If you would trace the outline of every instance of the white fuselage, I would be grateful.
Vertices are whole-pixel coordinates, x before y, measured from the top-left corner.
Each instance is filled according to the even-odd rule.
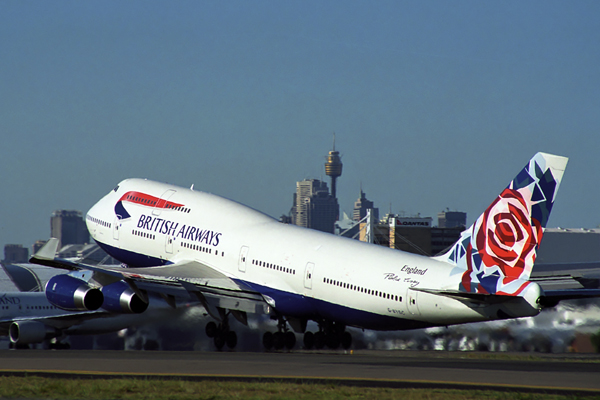
[[[114,257],[131,267],[145,267],[163,265],[186,260],[198,261],[259,292],[281,314],[292,317],[316,320],[324,319],[362,328],[386,330],[404,329],[534,315],[540,311],[518,298],[500,305],[485,305],[412,289],[456,290],[464,271],[445,261],[404,252],[282,223],[253,209],[215,195],[142,179],[129,179],[124,181],[89,210],[86,218],[89,231],[93,238]]]
[[[41,317],[48,317],[68,314],[70,313],[53,305],[49,302],[43,292],[5,292],[0,294],[0,320],[4,321],[22,318]]]

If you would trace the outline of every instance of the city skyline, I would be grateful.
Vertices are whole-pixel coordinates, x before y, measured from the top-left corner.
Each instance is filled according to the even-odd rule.
[[[0,169],[3,174],[3,205],[0,215],[0,244],[30,244],[49,235],[48,217],[56,209],[86,210],[123,179],[138,176],[223,195],[276,217],[289,211],[295,182],[310,178],[327,180],[324,165],[334,131],[344,170],[336,185],[341,212],[350,215],[361,188],[383,213],[434,215],[447,208],[467,212],[469,226],[535,153],[541,151],[571,157],[549,223],[549,227],[596,228],[600,223],[596,200],[600,190],[594,183],[600,171],[596,154],[600,144],[600,85],[597,17],[600,3],[588,1],[569,3],[544,1],[488,3],[476,1],[443,2],[383,1],[374,5],[356,1],[224,2],[24,2],[7,0],[0,15],[0,129],[3,138],[0,150]]]

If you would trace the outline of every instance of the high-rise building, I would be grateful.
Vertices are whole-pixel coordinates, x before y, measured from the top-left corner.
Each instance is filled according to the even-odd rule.
[[[451,228],[466,227],[467,214],[465,212],[451,211],[448,210],[438,213],[438,228]]]
[[[29,252],[27,248],[19,244],[7,244],[4,248],[4,263],[27,263],[29,258]]]
[[[292,223],[296,225],[314,229],[330,233],[334,233],[334,225],[339,212],[338,200],[330,194],[326,183],[316,179],[309,179],[297,183],[296,192],[292,209]]]
[[[379,212],[378,208],[374,208],[374,203],[366,199],[365,194],[361,188],[360,192],[360,196],[354,204],[353,214],[352,219],[357,222],[361,220],[365,217],[367,213],[367,209],[372,209],[373,217],[375,221],[379,221]]]
[[[435,227],[431,228],[431,254],[434,256],[446,253],[460,238],[462,233],[465,228],[462,224],[461,226],[451,227],[452,228],[444,227]]]
[[[431,224],[432,218],[428,217],[399,217],[394,214],[388,214],[381,220],[376,223],[372,228],[373,243],[391,248],[422,255],[431,255]],[[360,240],[366,241],[366,228],[365,223],[361,223]]]
[[[68,244],[84,244],[89,242],[89,233],[81,212],[73,210],[57,210],[52,214],[51,221],[51,237],[59,238],[59,249]]]

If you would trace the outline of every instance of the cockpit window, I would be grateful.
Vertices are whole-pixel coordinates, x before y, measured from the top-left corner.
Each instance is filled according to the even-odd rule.
[[[113,190],[115,192],[117,192],[119,188],[118,184]]]

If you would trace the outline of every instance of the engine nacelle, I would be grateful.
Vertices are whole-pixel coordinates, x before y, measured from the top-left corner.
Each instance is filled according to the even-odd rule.
[[[41,322],[33,321],[18,321],[12,323],[9,328],[9,337],[11,342],[17,344],[24,344],[39,343],[46,339],[58,336],[59,334],[57,330],[51,327],[47,326]]]
[[[101,307],[103,300],[103,295],[100,289],[92,288],[84,281],[76,278],[72,276],[63,274],[54,276],[47,282],[45,290],[46,296],[50,303],[64,310],[81,311],[94,311]]]
[[[110,312],[119,313],[143,313],[148,307],[148,303],[143,300],[132,290],[128,284],[123,281],[119,281],[102,287],[102,291],[104,298],[102,308]]]

